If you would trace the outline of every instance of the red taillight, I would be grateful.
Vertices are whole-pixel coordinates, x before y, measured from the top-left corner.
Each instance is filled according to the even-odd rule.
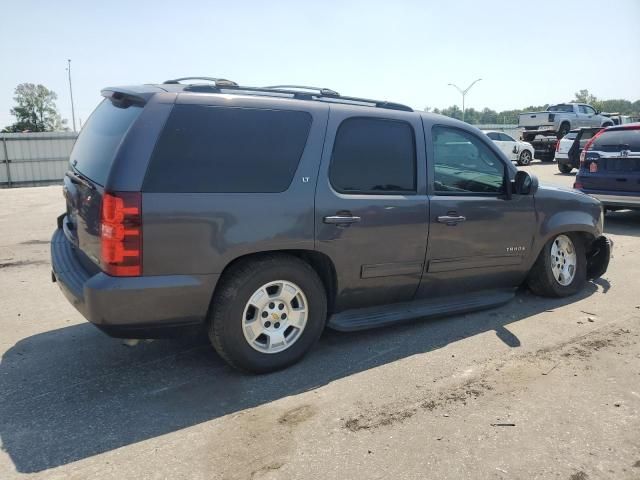
[[[579,190],[583,189],[583,184],[577,181],[575,182],[574,183],[573,188]]]
[[[584,165],[585,160],[587,151],[588,151],[594,142],[605,130],[606,129],[602,129],[587,142],[580,155],[580,167],[581,169]]]
[[[556,144],[556,149],[555,147],[556,152],[558,152],[560,147],[560,140],[558,140]]]
[[[107,274],[115,276],[139,276],[142,272],[142,236],[141,213],[141,194],[136,192],[123,192],[119,193],[105,193],[102,200],[101,221],[101,258],[104,270]]]

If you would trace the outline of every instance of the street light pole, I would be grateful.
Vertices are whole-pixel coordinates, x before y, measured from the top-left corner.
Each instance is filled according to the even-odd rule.
[[[464,90],[452,83],[447,84],[450,86],[452,86],[455,88],[461,93],[462,97],[462,121],[464,121],[465,113],[465,97],[468,92],[478,81],[482,80],[483,79],[479,78],[474,81],[465,89]]]
[[[68,73],[68,78],[70,93],[71,104],[72,116],[73,131],[76,132],[75,112],[74,107],[73,93],[72,89],[71,72],[71,61],[72,60],[68,59],[68,65],[67,69]]]

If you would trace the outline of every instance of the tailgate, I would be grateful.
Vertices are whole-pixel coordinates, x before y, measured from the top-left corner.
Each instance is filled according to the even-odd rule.
[[[70,155],[70,170],[65,174],[63,190],[66,201],[66,216],[62,223],[65,236],[96,265],[101,268],[101,211],[104,188],[119,148],[131,126],[144,108],[135,105],[117,106],[109,99],[105,99],[95,110],[83,128]]]
[[[585,164],[585,168],[580,172],[580,176],[584,189],[591,190],[610,191],[634,193],[640,194],[640,155],[635,157],[624,157],[617,155],[611,156],[601,156],[595,159],[588,157]],[[597,163],[597,171],[593,172],[589,170],[591,163]]]
[[[530,112],[528,113],[524,113],[519,115],[519,127],[537,127],[541,125],[545,125],[553,123],[549,121],[549,116],[548,112]]]

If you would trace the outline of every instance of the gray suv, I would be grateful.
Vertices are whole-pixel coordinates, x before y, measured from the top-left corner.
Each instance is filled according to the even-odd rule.
[[[465,123],[389,102],[342,96],[333,90],[294,86],[244,87],[227,80],[204,78],[174,79],[163,84],[104,89],[104,98],[85,125],[73,149],[63,188],[67,204],[51,242],[53,277],[69,300],[89,321],[112,336],[130,338],[166,337],[191,327],[205,327],[217,352],[230,364],[246,371],[267,372],[287,366],[300,359],[317,341],[325,326],[344,331],[395,325],[413,318],[439,316],[497,306],[512,298],[517,287],[525,283],[536,294],[560,297],[576,293],[588,281],[606,272],[612,246],[604,236],[601,203],[583,193],[538,185],[536,177],[517,170],[485,134]]]

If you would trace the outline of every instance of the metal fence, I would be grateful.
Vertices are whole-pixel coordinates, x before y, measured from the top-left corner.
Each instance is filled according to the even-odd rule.
[[[69,156],[76,138],[78,134],[71,132],[44,132],[42,133],[18,133],[0,134],[0,187],[7,187],[30,186],[56,183],[60,183],[68,167]]]
[[[22,133],[0,134],[0,187],[7,187],[30,186],[60,183],[68,167],[69,156],[76,138],[78,134],[71,132],[46,132],[42,133]],[[478,128],[486,130],[498,130],[508,134],[517,139],[519,135],[516,125],[496,124],[498,125],[477,125]]]

